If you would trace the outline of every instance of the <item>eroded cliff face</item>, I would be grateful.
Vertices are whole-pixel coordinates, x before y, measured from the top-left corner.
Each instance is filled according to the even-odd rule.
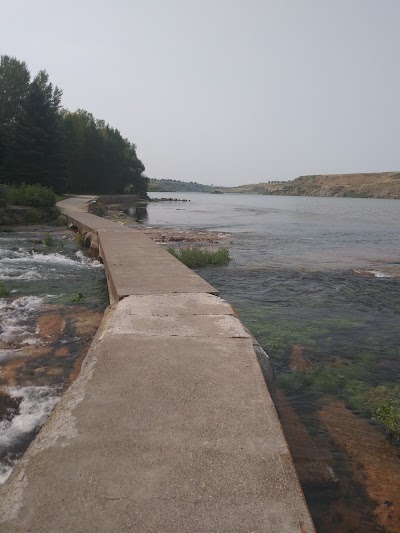
[[[383,198],[400,198],[400,172],[384,172],[378,173],[339,174],[327,175],[317,175],[301,176],[293,180],[285,182],[261,183],[226,189],[223,191],[230,192],[255,193],[270,195],[305,196],[340,197]]]

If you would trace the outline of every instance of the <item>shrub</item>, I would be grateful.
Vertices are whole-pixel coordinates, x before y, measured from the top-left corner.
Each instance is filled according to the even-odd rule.
[[[84,301],[86,299],[85,295],[81,292],[80,291],[75,294],[75,295],[71,297],[71,302],[75,302],[73,303]]]
[[[44,238],[43,240],[44,244],[48,247],[53,247],[58,243],[50,233],[47,233]]]
[[[56,203],[56,196],[52,189],[39,185],[22,185],[18,187],[9,187],[8,192],[9,198],[9,202],[14,205],[33,207],[54,207]]]
[[[222,266],[228,264],[231,260],[228,248],[221,248],[214,252],[196,247],[190,248],[185,248],[175,249],[170,247],[166,249],[170,253],[184,264],[190,268],[197,268],[209,265],[217,265]]]

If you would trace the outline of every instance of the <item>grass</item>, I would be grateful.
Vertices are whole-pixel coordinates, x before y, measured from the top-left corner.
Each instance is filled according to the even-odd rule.
[[[75,294],[75,295],[71,297],[71,302],[77,303],[75,302],[81,302],[85,300],[86,298],[84,294],[80,291]]]
[[[231,260],[228,248],[221,248],[214,252],[196,247],[175,249],[169,246],[166,250],[170,253],[184,264],[190,268],[197,268],[209,265],[216,265],[220,266],[227,265]]]
[[[53,238],[50,233],[47,233],[44,238],[43,241],[44,244],[48,247],[54,247],[57,243],[56,239]]]
[[[78,244],[81,248],[83,248],[85,243],[85,239],[84,235],[78,232],[76,235],[76,240]]]
[[[0,283],[0,297],[4,298],[10,296],[10,291],[1,281]]]

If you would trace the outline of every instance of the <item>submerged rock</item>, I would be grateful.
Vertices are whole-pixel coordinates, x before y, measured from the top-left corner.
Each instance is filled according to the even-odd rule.
[[[380,432],[365,420],[359,418],[348,409],[342,401],[336,400],[331,400],[317,413],[323,422],[336,444],[348,454],[354,462],[353,473],[355,480],[363,486],[368,496],[375,504],[374,514],[378,523],[389,531],[400,532],[400,459],[397,451]]]

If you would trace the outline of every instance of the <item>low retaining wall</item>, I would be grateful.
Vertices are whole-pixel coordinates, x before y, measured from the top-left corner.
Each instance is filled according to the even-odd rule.
[[[310,533],[314,530],[273,402],[264,381],[262,370],[271,387],[272,374],[268,358],[239,320],[230,305],[216,295],[216,290],[145,236],[130,229],[83,212],[84,199],[61,201],[60,206],[73,224],[96,235],[106,269],[112,303],[93,342],[80,373],[0,493],[0,531],[62,532],[100,532],[123,531],[152,532],[222,532],[265,531],[271,533]]]

